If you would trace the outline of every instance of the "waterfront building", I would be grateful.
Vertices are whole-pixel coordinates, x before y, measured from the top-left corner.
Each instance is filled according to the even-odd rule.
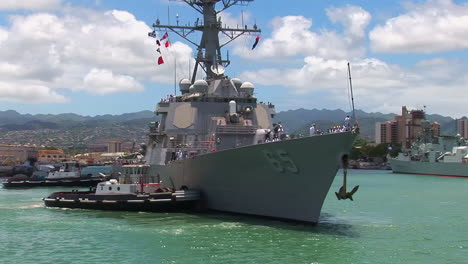
[[[384,143],[397,143],[401,144],[404,148],[409,148],[411,143],[416,140],[419,135],[420,137],[423,127],[422,125],[425,121],[426,123],[424,110],[414,110],[408,111],[406,106],[402,106],[402,115],[395,116],[395,119],[390,121],[376,123],[375,138],[377,144]],[[432,132],[434,136],[440,136],[440,124],[437,122],[432,122]]]
[[[108,148],[107,152],[112,153],[122,152],[122,142],[118,141],[109,141],[108,144]]]
[[[92,152],[88,153],[78,154],[74,156],[74,159],[78,161],[83,164],[100,164],[103,162],[103,158],[100,156],[104,153],[100,152]]]
[[[105,162],[113,162],[119,159],[124,157],[125,155],[125,153],[123,152],[112,152],[110,153],[105,153],[101,154],[101,160]]]
[[[382,122],[377,122],[375,131],[376,131],[375,135],[375,139],[377,144],[384,143],[398,143],[398,134],[397,123],[394,119],[390,121]]]
[[[34,146],[12,145],[0,145],[0,164],[11,165],[22,164],[26,161],[31,158],[36,159],[38,158],[38,149]]]
[[[464,118],[466,119],[461,119],[457,120],[457,128],[458,134],[460,134],[464,139],[468,139],[468,119]]]
[[[88,147],[88,151],[91,152],[100,152],[102,153],[107,152],[108,148],[108,145],[106,144],[93,144],[86,146]]]
[[[436,122],[432,122],[432,130],[433,136],[440,136],[441,132],[440,123]]]
[[[53,150],[39,150],[38,153],[38,161],[48,163],[59,163],[63,161],[68,159],[68,157],[64,152],[64,151],[60,149],[57,149]]]

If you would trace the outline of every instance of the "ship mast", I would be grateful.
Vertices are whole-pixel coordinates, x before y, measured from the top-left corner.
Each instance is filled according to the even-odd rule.
[[[352,107],[352,119],[354,123],[356,121],[355,112],[354,101],[353,92],[352,81],[350,68],[350,64],[348,61],[347,65],[348,69],[349,83],[351,97]]]
[[[156,37],[155,31],[161,31],[170,30],[197,47],[197,52],[196,61],[191,80],[192,84],[196,81],[196,76],[199,66],[203,69],[207,76],[207,80],[211,80],[217,77],[223,77],[223,69],[230,64],[228,53],[225,60],[221,54],[221,48],[244,34],[260,33],[261,31],[254,23],[253,28],[243,27],[245,28],[231,28],[222,25],[221,19],[217,14],[235,5],[245,5],[255,0],[178,0],[186,3],[198,12],[203,15],[203,22],[196,21],[193,26],[187,25],[183,26],[175,25],[161,25],[159,18],[152,26],[154,30],[147,35],[151,37]],[[189,39],[188,36],[195,31],[202,31],[202,36],[199,44]],[[221,32],[229,39],[224,43],[220,45],[219,34]],[[223,6],[220,10],[216,10],[216,3],[221,2]]]

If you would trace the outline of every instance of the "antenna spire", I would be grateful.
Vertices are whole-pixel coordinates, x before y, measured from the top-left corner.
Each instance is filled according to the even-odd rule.
[[[234,5],[244,5],[255,0],[179,0],[186,3],[198,12],[204,16],[202,22],[196,21],[193,26],[188,25],[184,26],[180,26],[177,16],[177,25],[162,25],[158,19],[153,25],[154,31],[159,31],[170,30],[197,47],[197,54],[196,61],[193,72],[191,82],[194,83],[199,66],[203,69],[208,80],[222,77],[225,75],[219,71],[220,66],[225,69],[230,63],[229,58],[223,59],[221,53],[221,48],[228,44],[239,37],[244,34],[260,33],[262,31],[255,26],[250,29],[246,27],[233,29],[223,26],[218,16],[218,14]],[[196,30],[202,32],[202,38],[198,44],[187,37]],[[219,34],[221,32],[229,39],[224,43],[220,45]],[[219,1],[223,4],[220,10],[216,10],[216,5]],[[155,34],[148,35],[155,38]]]

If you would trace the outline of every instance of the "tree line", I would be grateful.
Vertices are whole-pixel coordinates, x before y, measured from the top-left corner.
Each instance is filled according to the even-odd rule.
[[[382,159],[385,163],[387,160],[387,155],[392,157],[396,157],[402,148],[400,143],[381,143],[379,144],[371,143],[361,138],[359,138],[354,142],[352,150],[350,154],[350,158],[354,160],[367,160],[371,161],[377,158]]]

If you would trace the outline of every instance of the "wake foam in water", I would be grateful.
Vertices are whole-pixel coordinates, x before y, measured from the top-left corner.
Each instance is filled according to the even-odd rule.
[[[36,203],[38,204],[21,205],[21,206],[16,205],[4,206],[0,206],[0,209],[16,209],[14,210],[21,209],[29,209],[42,208],[45,206],[41,203]]]

